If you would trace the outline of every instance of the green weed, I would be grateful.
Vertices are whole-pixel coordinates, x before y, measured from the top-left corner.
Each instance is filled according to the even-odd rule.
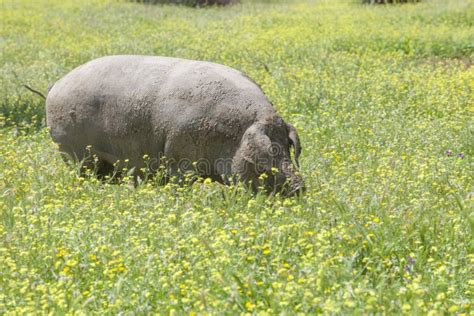
[[[247,2],[227,8],[194,8],[161,5],[147,6],[127,1],[24,1],[3,1],[0,7],[0,79],[0,313],[136,313],[157,312],[173,314],[215,313],[400,314],[471,314],[474,282],[472,238],[474,193],[472,171],[474,150],[472,45],[474,13],[472,1],[424,1],[415,5],[391,6],[368,6],[349,1],[308,1]],[[309,189],[304,196],[292,199],[249,194],[240,186],[226,187],[203,179],[189,186],[157,185],[151,180],[135,189],[129,181],[116,186],[81,176],[62,161],[44,126],[44,101],[21,87],[25,83],[46,93],[48,85],[91,58],[112,54],[141,54],[174,56],[222,63],[244,71],[258,82],[283,117],[297,127],[303,142],[302,171]]]

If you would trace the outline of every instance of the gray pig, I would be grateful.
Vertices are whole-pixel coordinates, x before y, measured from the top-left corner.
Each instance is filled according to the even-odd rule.
[[[238,178],[256,189],[261,184],[268,191],[292,195],[304,189],[304,184],[296,168],[301,150],[298,134],[293,126],[284,122],[275,110],[258,85],[241,72],[222,65],[206,62],[164,57],[142,56],[108,56],[93,60],[75,69],[54,84],[48,94],[46,101],[47,124],[53,139],[65,155],[91,168],[91,155],[96,157],[95,170],[99,176],[111,175],[118,166],[127,166],[136,170],[135,176],[141,176],[139,171],[149,167],[153,172],[165,164],[168,176],[178,176],[191,170],[198,171],[201,176],[227,184]],[[290,160],[290,146],[294,149],[294,161]]]

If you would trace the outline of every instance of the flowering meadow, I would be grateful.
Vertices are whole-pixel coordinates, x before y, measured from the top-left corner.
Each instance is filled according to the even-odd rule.
[[[227,8],[194,8],[108,0],[3,0],[0,4],[0,304],[0,314],[142,314],[154,312],[165,314],[340,314],[473,315],[474,259],[472,231],[474,227],[474,70],[474,2],[470,0],[435,0],[403,5],[363,5],[358,1],[295,0],[291,1],[246,1]],[[64,164],[44,125],[45,101],[22,87],[25,83],[47,94],[47,86],[87,60],[111,54],[137,54],[171,56],[217,62],[242,70],[259,83],[282,117],[298,129],[302,142],[301,171],[308,189],[304,195],[287,199],[248,192],[241,186],[228,187],[202,179],[191,185],[161,185],[151,180],[136,188],[126,179],[120,184],[109,184],[90,177],[81,177],[77,167]]]

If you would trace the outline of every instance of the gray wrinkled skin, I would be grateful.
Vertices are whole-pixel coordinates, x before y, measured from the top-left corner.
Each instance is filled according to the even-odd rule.
[[[304,185],[290,157],[290,146],[294,148],[296,164],[301,148],[296,130],[279,116],[258,85],[239,71],[214,63],[163,57],[141,56],[109,56],[93,60],[75,69],[54,84],[46,99],[47,124],[52,136],[62,152],[80,162],[92,154],[99,158],[95,168],[99,175],[111,174],[114,169],[113,164],[120,160],[119,166],[125,166],[124,161],[128,159],[127,167],[135,167],[136,175],[140,176],[138,170],[145,167],[144,155],[148,155],[154,164],[148,166],[155,171],[165,161],[169,175],[179,175],[191,170],[198,170],[201,175],[226,184],[236,176],[256,188],[259,176],[264,173],[268,175],[264,184],[267,190],[291,194],[303,189]],[[271,172],[271,168],[278,168],[278,173]],[[195,166],[190,162],[199,162]],[[89,144],[91,149],[85,150]]]

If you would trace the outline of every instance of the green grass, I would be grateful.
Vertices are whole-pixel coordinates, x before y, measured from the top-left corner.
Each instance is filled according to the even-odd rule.
[[[171,6],[152,6],[122,1],[5,1],[0,6],[0,313],[143,313],[153,311],[178,314],[240,312],[351,314],[471,314],[474,286],[473,224],[474,189],[473,182],[474,128],[473,86],[474,4],[472,0],[426,1],[415,5],[371,6],[341,1],[248,1],[232,7],[199,9]],[[298,128],[303,144],[302,171],[309,190],[302,198],[288,199],[249,194],[240,187],[225,187],[204,180],[191,186],[160,186],[151,182],[134,189],[130,184],[106,185],[92,178],[84,179],[63,163],[44,126],[44,101],[21,87],[24,82],[42,91],[73,68],[93,58],[113,54],[138,54],[161,55],[214,61],[240,69],[257,81],[285,119]]]

